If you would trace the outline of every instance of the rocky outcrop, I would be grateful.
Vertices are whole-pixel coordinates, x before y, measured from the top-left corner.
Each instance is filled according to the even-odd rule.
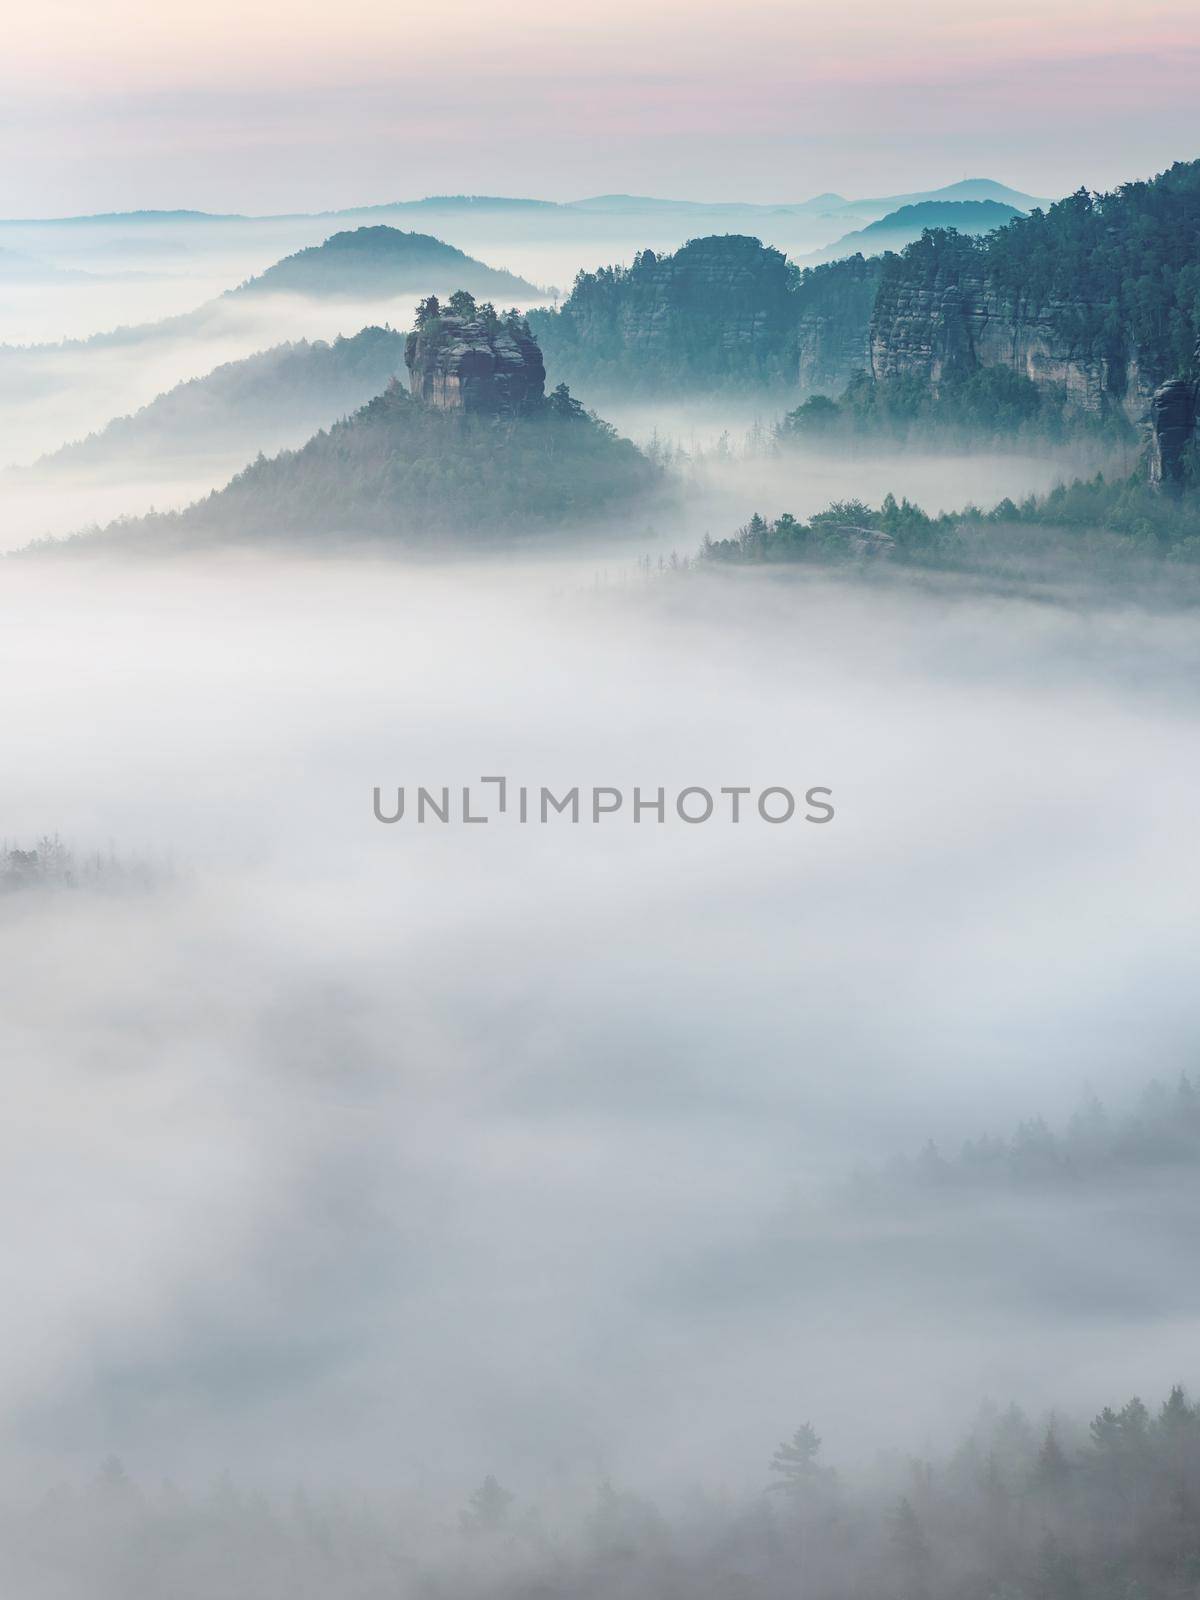
[[[1150,482],[1170,494],[1179,494],[1190,477],[1189,461],[1197,428],[1198,386],[1186,380],[1174,379],[1160,386],[1153,396],[1150,408],[1151,437],[1150,444]]]
[[[459,316],[443,312],[425,319],[407,338],[405,353],[412,395],[441,410],[487,415],[527,415],[541,406],[545,393],[545,369],[541,351],[526,324],[513,320],[502,321],[482,315]]]
[[[857,256],[804,271],[795,293],[795,380],[802,392],[840,395],[856,374],[871,370],[871,318],[882,270],[881,261]]]
[[[629,279],[630,292],[617,320],[623,344],[663,349],[699,334],[702,351],[728,365],[751,364],[774,353],[777,331],[787,324],[790,275],[786,257],[749,236],[725,235],[691,241],[673,254],[658,256],[647,250],[639,259]]]
[[[1058,298],[1040,301],[1002,289],[987,272],[985,256],[955,235],[926,237],[921,248],[887,262],[873,313],[870,332],[870,369],[876,380],[915,379],[936,396],[944,387],[982,367],[1008,367],[1044,389],[1056,389],[1071,409],[1093,416],[1119,410],[1134,425],[1145,417],[1154,385],[1135,349],[1114,341],[1108,345],[1085,331],[1098,322],[1097,308],[1082,301]]]

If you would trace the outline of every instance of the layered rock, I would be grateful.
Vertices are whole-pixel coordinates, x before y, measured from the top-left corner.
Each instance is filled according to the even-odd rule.
[[[1198,386],[1186,380],[1174,378],[1158,388],[1151,401],[1150,481],[1168,493],[1180,493],[1189,477],[1189,458],[1197,428]]]
[[[926,240],[924,250],[889,260],[879,289],[870,328],[870,369],[877,380],[916,379],[935,395],[946,385],[982,367],[1008,367],[1042,388],[1055,388],[1073,409],[1093,416],[1117,409],[1133,424],[1144,418],[1153,390],[1153,375],[1147,373],[1135,347],[1117,345],[1107,348],[1080,331],[1096,325],[1098,309],[1081,300],[1055,299],[1040,301],[1002,289],[986,271],[986,256],[952,234]]]
[[[871,370],[871,319],[882,268],[881,261],[856,255],[845,260],[804,271],[797,288],[794,341],[796,382],[804,392],[840,395],[856,374]]]
[[[784,255],[749,236],[725,235],[691,241],[673,254],[660,256],[644,251],[630,277],[630,292],[617,320],[623,344],[664,349],[676,338],[699,334],[701,349],[734,365],[774,352],[776,333],[788,323],[790,272]]]
[[[455,315],[443,312],[425,319],[407,338],[405,353],[412,395],[429,405],[445,410],[485,415],[525,415],[539,408],[545,397],[545,369],[541,351],[527,325],[514,320],[502,321],[482,315]]]

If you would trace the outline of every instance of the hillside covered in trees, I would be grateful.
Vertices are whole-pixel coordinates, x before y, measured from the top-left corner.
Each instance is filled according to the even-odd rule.
[[[867,256],[901,250],[931,229],[953,229],[964,235],[986,234],[1022,214],[1016,207],[991,200],[971,201],[926,201],[902,207],[810,254],[806,259],[810,263],[833,261],[859,252]]]
[[[24,476],[44,476],[62,467],[96,472],[175,467],[182,460],[240,452],[242,461],[253,451],[273,451],[337,420],[378,394],[403,367],[404,336],[390,328],[368,327],[351,337],[289,343],[219,366],[203,376],[182,382],[130,415],[114,419],[102,430],[64,446],[25,471]]]
[[[402,1575],[405,1593],[428,1600],[449,1593],[465,1597],[589,1596],[593,1600],[680,1595],[716,1600],[733,1593],[765,1600],[847,1600],[1181,1600],[1200,1582],[1200,1412],[1179,1384],[1152,1408],[1137,1396],[1102,1405],[1088,1423],[1058,1411],[1032,1417],[1016,1405],[985,1404],[952,1448],[934,1452],[917,1436],[908,1454],[884,1454],[869,1470],[839,1471],[826,1461],[827,1443],[810,1421],[784,1422],[789,1409],[820,1401],[820,1375],[799,1373],[795,1395],[781,1396],[781,1440],[773,1452],[764,1438],[761,1492],[736,1498],[718,1491],[722,1461],[694,1459],[665,1504],[601,1477],[577,1507],[514,1489],[503,1462],[464,1497],[458,1516],[417,1496],[323,1495],[307,1483],[286,1497],[243,1490],[227,1475],[202,1493],[134,1478],[114,1456],[85,1485],[60,1486],[37,1501],[10,1496],[0,1511],[0,1574],[12,1594],[51,1593],[63,1600],[127,1600],[130,1595],[185,1594],[196,1600],[322,1600],[331,1595],[393,1600]]]
[[[973,506],[933,516],[909,501],[888,495],[878,508],[857,499],[838,502],[805,520],[786,513],[771,521],[757,514],[731,537],[704,542],[700,565],[856,567],[867,565],[967,573],[1018,584],[1074,580],[1121,585],[1146,579],[1177,587],[1178,598],[1197,593],[1191,577],[1200,566],[1200,496],[1193,491],[1177,499],[1156,492],[1141,472],[1123,480],[1108,481],[1101,475],[1059,486],[1043,496],[1030,495],[1018,503],[1007,497],[988,511]]]
[[[212,542],[381,540],[418,549],[449,541],[472,547],[594,521],[636,504],[658,487],[659,473],[634,445],[589,413],[562,387],[546,398],[534,414],[498,420],[423,405],[395,382],[350,418],[318,433],[300,449],[257,459],[221,490],[178,513],[153,514],[34,549],[149,549],[168,551]]]
[[[113,1455],[81,1479],[44,1491],[11,1487],[0,1501],[0,1578],[12,1594],[51,1592],[65,1600],[126,1600],[130,1594],[185,1594],[199,1600],[324,1600],[329,1594],[392,1600],[398,1579],[420,1599],[589,1595],[594,1600],[681,1595],[720,1600],[732,1593],[774,1600],[988,1600],[1181,1600],[1200,1583],[1200,1409],[1188,1393],[1195,1363],[1149,1394],[1098,1380],[1091,1406],[999,1395],[958,1407],[955,1419],[931,1433],[924,1423],[939,1387],[937,1374],[906,1405],[908,1435],[897,1443],[896,1417],[876,1419],[888,1438],[851,1447],[825,1422],[822,1371],[798,1360],[793,1384],[778,1396],[778,1426],[761,1432],[759,1457],[729,1485],[730,1464],[720,1442],[686,1453],[673,1481],[650,1486],[611,1479],[593,1459],[560,1462],[552,1480],[529,1472],[519,1453],[462,1463],[460,1490],[434,1489],[399,1432],[393,1463],[371,1493],[325,1491],[289,1461],[295,1486],[272,1494],[226,1473],[206,1488],[159,1482],[151,1461],[128,1467]],[[947,1294],[976,1279],[988,1304],[1010,1307],[1013,1285],[991,1272],[989,1228],[979,1229],[980,1204],[1003,1195],[1024,1256],[1057,1245],[1056,1276],[1034,1283],[1040,1314],[1078,1240],[1108,1266],[1112,1313],[1147,1287],[1130,1263],[1120,1217],[1146,1182],[1164,1182],[1193,1198],[1200,1167],[1200,1095],[1186,1074],[1169,1084],[1152,1081],[1135,1104],[1110,1113],[1090,1091],[1059,1130],[1037,1117],[1022,1121],[1010,1137],[974,1137],[946,1157],[930,1142],[919,1155],[860,1175],[836,1212],[838,1249],[856,1251],[863,1218],[886,1219],[883,1254],[858,1262],[870,1280],[907,1258],[895,1292],[934,1308],[916,1264],[926,1256],[916,1207],[951,1223],[949,1266],[936,1280]],[[1166,1222],[1182,1263],[1191,1233],[1184,1203],[1164,1216],[1153,1206],[1139,1216],[1143,1249]],[[820,1275],[806,1275],[804,1307],[828,1305]],[[1090,1200],[1085,1231],[1071,1225],[1079,1197]],[[1106,1304],[1089,1301],[1093,1326]],[[1113,1272],[1113,1249],[1127,1271]]]
[[[902,248],[868,260],[860,254],[802,270],[760,240],[729,235],[694,240],[672,255],[641,252],[632,263],[580,274],[559,312],[536,312],[534,323],[553,376],[622,388],[672,391],[774,386],[837,400],[854,430],[939,425],[974,434],[1062,433],[1084,428],[1128,433],[1141,425],[1155,389],[1168,378],[1198,376],[1195,353],[1200,332],[1200,165],[1180,162],[1152,180],[1125,184],[1108,194],[1078,193],[1025,217],[995,206],[992,228],[981,235],[941,224]]]
[[[713,383],[728,387],[792,383],[798,269],[779,252],[750,237],[730,234],[692,240],[672,254],[643,250],[629,267],[609,266],[578,275],[570,295],[558,312],[539,310],[530,314],[530,324],[543,349],[550,374],[574,383],[585,381],[608,392],[690,388]]]
[[[482,297],[540,299],[544,291],[514,274],[488,265],[430,235],[403,231],[383,224],[338,232],[319,245],[308,247],[283,259],[229,293],[238,296],[274,293],[303,295],[312,298],[362,298],[424,294],[436,289],[458,287]]]

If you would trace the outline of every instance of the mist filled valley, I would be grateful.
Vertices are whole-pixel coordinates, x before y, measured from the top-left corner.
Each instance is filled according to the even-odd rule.
[[[1164,1600],[1194,1593],[1200,1565],[1199,1295],[1192,1272],[1200,1151],[1195,951],[1200,509],[1196,436],[1200,163],[1178,163],[1153,180],[1052,202],[982,179],[861,202],[826,193],[802,204],[444,199],[278,218],[162,212],[0,224],[0,635],[7,762],[0,830],[0,1022],[9,1077],[2,1141],[7,1309],[0,1335],[0,1577],[21,1600],[519,1595],[809,1595],[814,1600]]]

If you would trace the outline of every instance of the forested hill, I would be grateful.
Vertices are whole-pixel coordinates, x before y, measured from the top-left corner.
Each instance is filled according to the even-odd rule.
[[[487,265],[433,236],[377,225],[336,233],[321,244],[295,252],[229,293],[234,295],[284,293],[320,298],[420,295],[445,288],[465,289],[480,297],[522,301],[543,298],[543,290],[514,274]]]
[[[619,511],[623,516],[658,487],[660,473],[633,444],[587,412],[563,388],[546,398],[533,413],[517,418],[485,418],[424,404],[395,383],[350,418],[314,436],[301,449],[254,461],[224,488],[178,513],[152,514],[31,550],[169,552],[211,544],[267,541],[333,548],[340,541],[375,540],[417,550],[449,543],[475,547],[599,521]]]
[[[694,239],[672,254],[641,251],[630,267],[610,266],[577,275],[571,294],[559,311],[531,313],[530,324],[542,346],[550,375],[612,389],[689,388],[714,381],[730,386],[792,381],[798,271],[780,252],[751,237],[731,234]]]
[[[705,541],[699,560],[704,568],[744,567],[872,570],[877,578],[886,571],[958,574],[1002,591],[1061,595],[1084,584],[1097,593],[1107,588],[1174,606],[1195,606],[1200,600],[1200,494],[1185,486],[1178,495],[1161,492],[1139,472],[1109,482],[1102,475],[1057,486],[1045,495],[1026,497],[1019,505],[1007,497],[987,512],[974,505],[932,516],[913,503],[887,495],[878,508],[855,499],[838,502],[802,521],[787,512],[770,521],[756,514],[730,538]],[[810,400],[801,412],[818,405]]]
[[[552,376],[611,389],[689,390],[776,385],[837,396],[859,379],[855,409],[876,421],[886,414],[918,421],[944,400],[953,414],[959,389],[976,374],[1001,371],[1000,384],[978,386],[975,425],[993,429],[1065,419],[1070,426],[1140,426],[1156,387],[1175,376],[1197,376],[1194,353],[1200,328],[1200,161],[1103,194],[1077,193],[1043,211],[1014,217],[979,238],[946,226],[930,230],[899,252],[865,261],[861,254],[801,271],[767,243],[734,234],[693,240],[670,256],[644,251],[630,264],[580,274],[560,312],[538,312],[533,321]]]
[[[1083,415],[1140,420],[1156,387],[1172,377],[1195,376],[1195,353],[1200,326],[1200,165],[1200,161],[1176,165],[1152,181],[1129,183],[1108,194],[1077,193],[1043,211],[1019,218],[981,239],[934,231],[884,263],[870,331],[871,370],[875,383],[905,386],[913,402],[951,390],[985,368],[1007,368]]]
[[[403,369],[404,335],[389,328],[369,327],[349,338],[288,343],[220,366],[206,375],[180,383],[131,415],[116,418],[102,430],[63,447],[23,472],[24,477],[40,477],[64,469],[106,472],[129,468],[172,471],[184,460],[235,454],[233,465],[260,451],[269,452],[299,441],[362,406]]]
[[[849,234],[805,258],[808,263],[832,261],[860,252],[868,255],[900,250],[920,237],[928,229],[953,229],[966,235],[980,235],[996,229],[1021,214],[1015,207],[989,200],[978,201],[930,201],[903,207],[857,231]]]

